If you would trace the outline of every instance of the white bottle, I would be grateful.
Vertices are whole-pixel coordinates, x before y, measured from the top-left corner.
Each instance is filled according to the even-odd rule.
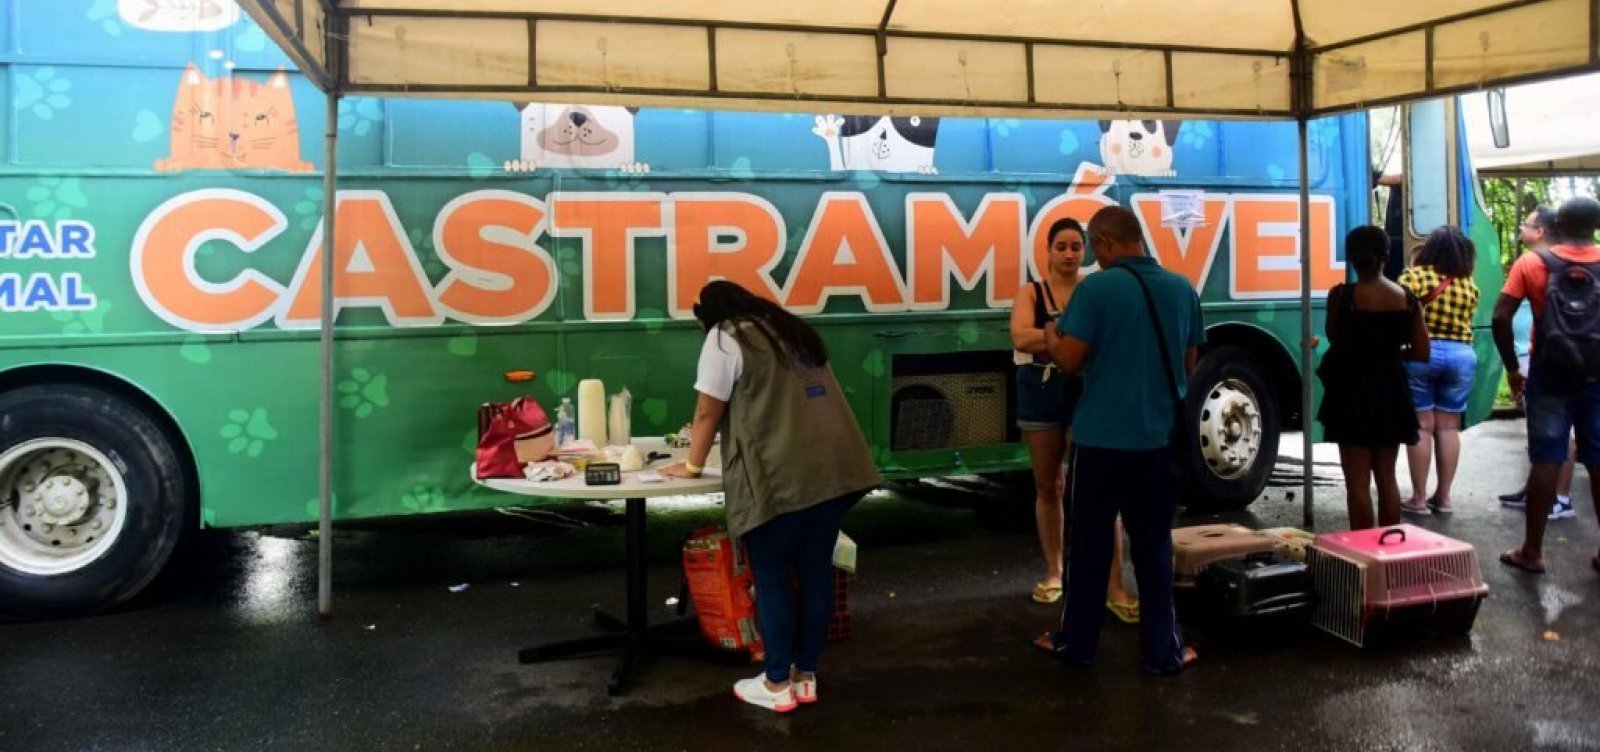
[[[577,424],[578,438],[591,441],[597,449],[607,445],[607,436],[605,402],[605,390],[603,382],[598,379],[585,379],[578,384],[578,407]]]

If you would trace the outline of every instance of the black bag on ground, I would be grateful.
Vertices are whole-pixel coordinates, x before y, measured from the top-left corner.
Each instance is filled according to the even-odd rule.
[[[1311,578],[1306,564],[1283,556],[1275,552],[1263,552],[1240,558],[1222,560],[1209,565],[1197,578],[1197,605],[1208,617],[1228,622],[1302,622],[1308,620],[1314,604]]]
[[[1600,381],[1600,265],[1572,263],[1560,258],[1547,249],[1537,252],[1548,271],[1545,310],[1536,324],[1536,352],[1541,378],[1561,390],[1575,390]]]

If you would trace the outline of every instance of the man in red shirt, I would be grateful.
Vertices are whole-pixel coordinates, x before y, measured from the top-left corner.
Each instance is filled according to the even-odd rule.
[[[1500,555],[1501,562],[1537,575],[1546,571],[1541,553],[1547,517],[1555,500],[1555,487],[1560,468],[1567,458],[1569,432],[1576,431],[1578,461],[1585,465],[1593,479],[1600,464],[1600,381],[1594,373],[1586,384],[1561,388],[1542,375],[1541,354],[1537,338],[1532,346],[1530,374],[1522,374],[1515,352],[1512,320],[1523,299],[1530,301],[1538,337],[1549,334],[1544,322],[1550,273],[1542,254],[1530,253],[1519,258],[1510,272],[1493,314],[1494,339],[1514,398],[1526,391],[1525,398],[1531,468],[1527,488],[1525,538],[1522,547]],[[1557,227],[1564,240],[1548,250],[1559,260],[1585,268],[1590,274],[1600,278],[1600,247],[1595,246],[1594,233],[1600,225],[1600,202],[1584,196],[1563,203],[1557,213]],[[1590,562],[1600,572],[1600,554]]]

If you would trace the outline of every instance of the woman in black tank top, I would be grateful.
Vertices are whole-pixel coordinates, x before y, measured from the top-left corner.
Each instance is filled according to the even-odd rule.
[[[1057,221],[1050,227],[1045,278],[1023,287],[1014,303],[1010,326],[1016,361],[1017,424],[1029,451],[1036,492],[1035,506],[1038,531],[1046,567],[1044,576],[1033,588],[1032,599],[1041,603],[1057,603],[1062,595],[1064,511],[1062,465],[1069,444],[1072,414],[1081,391],[1081,380],[1058,370],[1046,355],[1043,328],[1060,316],[1080,278],[1084,249],[1084,234],[1080,223],[1070,218]],[[1113,612],[1124,621],[1137,620],[1137,603],[1128,593],[1121,578],[1121,528],[1108,592]]]

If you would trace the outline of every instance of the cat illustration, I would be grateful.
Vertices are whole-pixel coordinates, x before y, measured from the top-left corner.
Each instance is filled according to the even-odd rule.
[[[314,165],[301,159],[298,127],[288,76],[282,69],[273,74],[265,84],[233,76],[210,79],[191,63],[182,74],[172,114],[170,156],[155,161],[154,170],[166,172],[193,169],[274,169],[295,172],[310,172]]]
[[[233,0],[117,0],[117,12],[123,21],[137,28],[149,31],[168,32],[198,32],[222,30],[240,19],[240,10]]]

